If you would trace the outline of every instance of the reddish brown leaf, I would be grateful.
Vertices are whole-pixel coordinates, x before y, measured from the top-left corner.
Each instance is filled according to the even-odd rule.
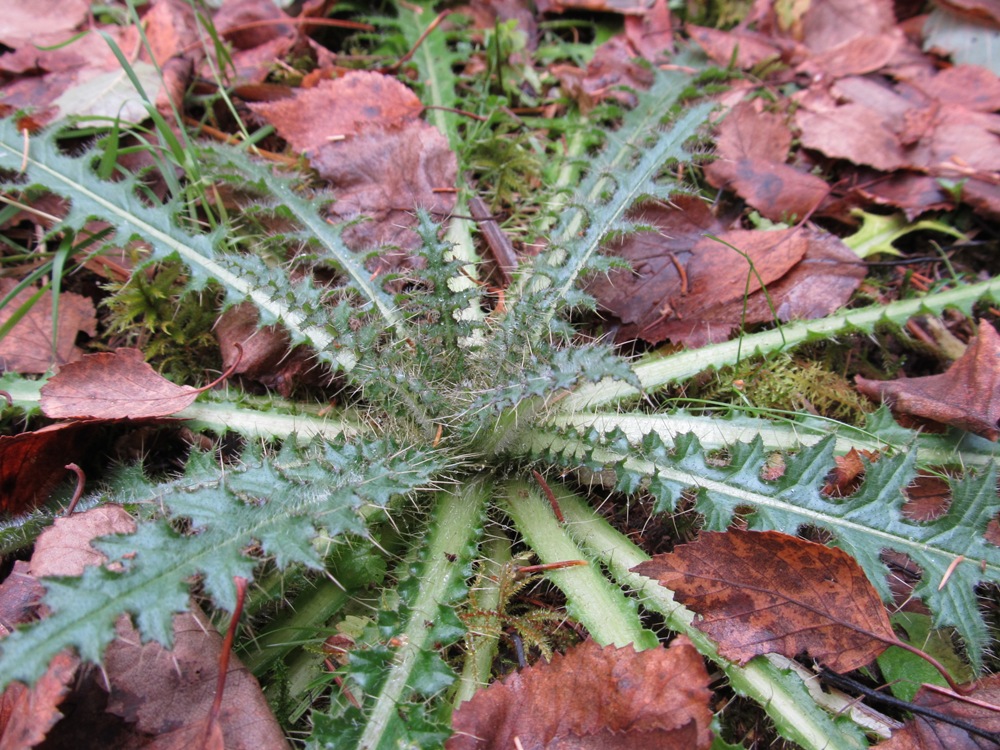
[[[574,748],[650,750],[696,750],[710,747],[711,742],[708,676],[701,658],[688,639],[679,635],[668,647],[636,652],[631,648],[601,647],[590,640],[545,664],[531,666],[481,690],[453,714],[454,736],[446,743],[447,750],[506,750],[515,746],[515,739],[524,748]]]
[[[821,53],[841,46],[858,38],[894,31],[896,25],[892,0],[815,0],[807,5],[801,20],[801,41],[815,53]]]
[[[716,159],[705,168],[706,176],[713,186],[731,188],[768,219],[792,223],[809,215],[830,191],[827,183],[818,177],[800,171],[785,163],[792,140],[792,135],[782,115],[761,111],[759,100],[741,102],[730,111],[720,125],[716,147]]]
[[[28,562],[21,560],[16,560],[8,577],[0,585],[0,639],[8,634],[11,626],[28,622],[31,618],[44,593],[43,587],[30,575]]]
[[[766,60],[788,58],[793,54],[795,46],[782,40],[752,31],[738,29],[728,32],[689,24],[685,28],[693,40],[697,42],[711,59],[719,65],[729,65],[735,56],[736,68],[749,69]]]
[[[62,651],[53,658],[44,674],[30,689],[19,683],[11,683],[0,698],[0,748],[32,748],[44,741],[48,732],[63,717],[58,707],[63,701],[76,674],[80,661],[76,655],[68,651]]]
[[[996,708],[1000,703],[1000,675],[993,674],[980,680],[966,697],[984,705],[977,705],[922,687],[913,700],[915,704],[973,726],[995,736],[1000,735],[1000,712]],[[908,750],[913,747],[922,750],[991,750],[997,747],[996,741],[969,732],[965,729],[919,714],[915,715],[901,730],[895,731],[890,739],[877,745],[886,750]]]
[[[842,497],[851,494],[865,468],[862,458],[862,454],[852,447],[846,455],[834,457],[835,467],[826,477],[826,483],[822,491],[825,495]],[[871,454],[866,452],[870,458]]]
[[[57,518],[51,526],[43,531],[37,540],[30,564],[30,574],[36,578],[51,576],[81,576],[86,567],[104,564],[106,556],[91,545],[91,541],[97,537],[115,534],[130,534],[136,530],[135,519],[120,505],[105,505],[66,517]]]
[[[138,632],[125,617],[116,622],[117,637],[105,653],[105,669],[111,686],[107,710],[133,724],[136,731],[157,737],[157,747],[184,749],[198,746],[206,728],[205,723],[214,699],[222,638],[200,610],[195,609],[190,613],[174,616],[174,647],[170,652],[155,642],[141,644]],[[286,748],[287,744],[256,680],[235,657],[231,656],[221,711],[215,729],[221,732],[226,748],[253,750],[257,748]]]
[[[895,412],[958,427],[995,441],[1000,435],[996,425],[1000,417],[1000,337],[990,324],[984,321],[980,323],[979,335],[972,340],[963,355],[951,365],[944,374],[891,381],[874,381],[858,376],[856,382],[858,389],[870,398],[887,402]]]
[[[249,104],[252,110],[274,126],[279,135],[295,150],[314,157],[335,138],[347,138],[368,132],[374,127],[398,129],[415,123],[423,110],[423,105],[413,92],[396,79],[373,72],[353,72],[340,79],[322,81],[313,88],[296,90],[292,98],[279,101]]]
[[[142,352],[134,349],[120,349],[114,352],[88,355],[78,362],[65,366],[41,388],[41,406],[43,413],[52,418],[71,419],[135,419],[168,416],[188,406],[197,398],[198,390],[188,386],[177,386],[156,373],[144,360]]]
[[[354,72],[334,81],[321,81],[315,88],[298,90],[292,99],[250,105],[254,111],[276,127],[277,132],[295,149],[304,153],[318,173],[332,184],[336,200],[329,209],[332,219],[342,223],[363,216],[373,219],[348,228],[343,235],[348,246],[356,250],[391,244],[403,249],[394,255],[384,254],[372,271],[382,273],[407,265],[408,253],[421,242],[412,228],[416,225],[415,208],[424,208],[440,220],[448,216],[455,204],[456,159],[441,132],[418,118],[423,108],[416,96],[398,80],[373,72]]]
[[[83,25],[86,21],[90,12],[90,0],[8,0],[4,6],[3,24],[0,28],[0,42],[9,47],[16,48],[22,43],[36,41],[40,30],[44,29],[47,34],[62,35],[65,40],[73,36],[74,30]]]
[[[282,395],[288,397],[297,385],[316,383],[324,373],[306,347],[296,347],[290,350],[290,338],[284,329],[276,326],[258,327],[258,312],[251,303],[242,303],[224,311],[213,330],[219,344],[223,359],[223,368],[228,371],[240,358],[233,373],[244,375],[278,391]],[[242,348],[242,357],[236,347],[238,343]]]
[[[625,15],[625,34],[630,44],[640,56],[651,62],[662,62],[673,50],[673,27],[668,2],[664,0],[655,0],[653,5],[644,15]]]
[[[75,344],[78,333],[83,332],[91,336],[96,335],[96,317],[93,303],[87,298],[74,293],[64,292],[60,295],[59,302],[57,337],[54,358],[52,348],[52,292],[44,292],[27,313],[0,342],[0,369],[25,374],[39,374],[80,358],[84,354]],[[5,322],[38,290],[28,287],[20,292],[0,310],[0,324]],[[16,281],[9,279],[0,279],[0,296],[7,295],[16,285]]]
[[[564,90],[575,99],[583,111],[589,111],[601,100],[610,98],[632,107],[638,101],[633,91],[646,89],[652,82],[653,76],[651,71],[633,58],[637,55],[624,37],[614,37],[607,42],[599,46],[585,70],[571,65],[553,65],[551,71],[560,81]]]
[[[801,132],[802,145],[834,158],[845,159],[855,163],[871,166],[884,171],[891,171],[907,166],[909,160],[885,110],[879,111],[857,103],[838,104],[832,99],[813,95],[802,99],[803,106],[796,112],[795,121]]]
[[[743,665],[756,655],[777,652],[791,658],[804,651],[835,672],[846,672],[865,666],[896,639],[883,604],[858,564],[846,552],[782,533],[731,530],[725,533],[703,532],[695,542],[678,546],[673,553],[658,555],[632,571],[659,580],[661,584],[675,592],[677,599],[700,615],[694,624],[717,642],[721,654]]]
[[[52,425],[35,431],[12,436],[0,436],[0,512],[16,515],[27,511],[47,501],[53,489],[70,477],[64,467],[68,463],[81,463],[88,452],[93,450],[96,423],[84,421]]]

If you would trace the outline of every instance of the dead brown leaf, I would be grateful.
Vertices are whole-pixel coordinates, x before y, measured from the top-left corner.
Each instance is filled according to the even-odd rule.
[[[922,687],[915,697],[913,702],[917,705],[973,726],[995,736],[1000,733],[1000,713],[994,708],[1000,704],[1000,675],[994,674],[979,680],[965,697],[980,704],[965,701]],[[913,747],[922,750],[988,750],[996,747],[996,741],[969,732],[965,729],[916,713],[901,730],[895,731],[890,739],[878,745],[886,750],[908,750]]]
[[[741,102],[729,112],[719,127],[715,153],[716,159],[706,166],[705,175],[712,186],[732,189],[768,219],[793,223],[810,215],[831,190],[825,180],[797,169],[785,163],[792,143],[792,135],[782,114],[762,111],[761,100]]]
[[[635,652],[632,647],[601,647],[591,640],[553,658],[550,663],[530,666],[483,690],[458,708],[452,719],[455,734],[446,744],[447,750],[506,750],[520,744],[525,750],[545,748],[575,748],[649,750],[695,750],[708,748],[711,742],[708,676],[701,658],[687,637],[679,636],[667,647]]]
[[[86,454],[94,449],[97,424],[91,420],[50,425],[35,431],[11,436],[0,436],[0,512],[13,515],[24,513],[47,501],[54,487],[70,478],[64,466],[68,463],[82,463]]]
[[[145,361],[141,350],[123,348],[113,352],[91,354],[78,361],[65,366],[42,387],[40,404],[43,412],[47,417],[65,419],[136,419],[168,416],[193,403],[200,391],[189,386],[177,386],[156,373]]]
[[[647,89],[653,80],[653,72],[635,60],[636,53],[625,37],[616,36],[599,46],[585,69],[570,65],[553,65],[549,71],[558,78],[565,92],[575,100],[583,112],[588,112],[601,100],[610,98],[631,107],[638,101],[634,91]]]
[[[687,24],[685,29],[694,41],[698,43],[713,62],[727,67],[733,61],[738,69],[748,70],[765,61],[772,60],[788,60],[797,54],[797,45],[761,33],[739,28],[729,32],[716,29]]]
[[[58,707],[66,696],[80,663],[79,657],[67,651],[62,651],[53,658],[43,676],[29,689],[20,683],[11,683],[0,698],[0,750],[19,750],[36,747],[44,741],[48,732],[63,716]]]
[[[654,63],[663,62],[673,50],[673,25],[667,0],[656,0],[646,13],[640,15],[630,14],[625,16],[625,35],[633,49],[643,58]]]
[[[742,664],[757,655],[776,652],[792,658],[804,651],[835,672],[848,672],[866,665],[896,639],[883,604],[856,561],[841,549],[831,548],[782,533],[731,530],[724,533],[703,532],[695,542],[678,546],[672,553],[657,556],[632,571],[658,580],[662,585],[674,591],[676,598],[701,616],[693,624],[716,640],[721,654]]]
[[[420,241],[413,229],[416,224],[414,209],[423,208],[440,220],[448,216],[455,203],[456,160],[443,135],[434,127],[418,118],[423,108],[418,98],[398,80],[373,72],[352,72],[340,79],[320,82],[316,87],[297,91],[292,99],[248,105],[275,128],[295,150],[303,152],[320,175],[331,183],[336,201],[330,207],[331,218],[338,222],[350,221],[364,215],[372,220],[348,228],[343,235],[347,245],[356,251],[388,244],[401,248],[401,252],[380,258],[380,265],[372,270],[380,273],[403,266],[409,259],[408,251],[418,246]]]
[[[241,374],[276,390],[287,398],[297,385],[315,383],[323,374],[310,351],[305,347],[290,348],[290,338],[283,328],[272,326],[262,328],[258,326],[259,317],[256,308],[250,303],[242,303],[224,311],[213,329],[223,356],[223,368],[227,371],[236,364],[235,374]],[[242,345],[242,358],[238,353],[235,344]]]
[[[70,38],[76,30],[84,24],[90,12],[90,0],[10,0],[3,5],[3,23],[0,27],[0,40],[5,46],[15,49],[25,43],[37,42],[40,28],[44,28],[47,34],[62,35],[64,39]]]
[[[60,293],[56,346],[53,354],[52,293],[46,290],[27,313],[0,342],[0,369],[23,374],[39,374],[77,360],[84,354],[76,345],[77,334],[83,332],[90,336],[96,335],[96,317],[94,305],[90,299],[71,292]],[[21,291],[0,310],[0,325],[9,320],[19,308],[36,293],[37,289],[31,287]],[[8,294],[18,284],[14,279],[0,279],[0,296]]]
[[[972,340],[963,355],[942,374],[891,381],[875,381],[859,376],[855,379],[858,389],[870,398],[887,402],[895,412],[958,427],[995,441],[1000,435],[996,424],[1000,418],[1000,336],[988,322],[981,321],[978,335]]]
[[[156,737],[156,748],[183,750],[198,746],[206,730],[205,721],[214,700],[222,638],[205,615],[195,607],[192,612],[174,616],[174,648],[169,651],[153,641],[142,645],[138,633],[125,617],[116,622],[117,638],[105,652],[105,669],[111,687],[106,710],[125,719],[138,732]],[[256,680],[236,658],[231,656],[218,724],[227,750],[256,750],[260,748],[286,748],[287,743]]]

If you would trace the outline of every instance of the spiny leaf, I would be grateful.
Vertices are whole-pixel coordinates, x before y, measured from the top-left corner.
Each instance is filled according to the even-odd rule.
[[[219,606],[232,610],[235,604],[234,575],[251,579],[258,561],[245,552],[255,542],[282,568],[296,562],[317,569],[323,562],[310,543],[320,531],[334,539],[348,533],[365,534],[365,524],[360,510],[366,505],[384,506],[393,497],[422,486],[439,466],[433,458],[415,451],[401,451],[385,441],[340,445],[315,445],[299,451],[290,440],[273,459],[248,450],[238,467],[219,467],[211,456],[195,455],[182,479],[150,485],[130,470],[119,484],[124,492],[112,495],[112,500],[143,503],[167,509],[170,518],[140,524],[136,534],[104,538],[95,545],[123,570],[92,566],[79,578],[45,579],[51,616],[4,639],[0,656],[0,685],[15,680],[30,682],[42,674],[48,661],[63,648],[76,647],[84,658],[97,662],[114,635],[114,621],[122,612],[134,613],[141,636],[170,645],[173,614],[187,609],[190,578],[201,575],[206,591]],[[170,520],[188,519],[193,534],[178,534]]]
[[[259,259],[216,251],[223,241],[222,229],[209,234],[192,235],[179,228],[172,217],[182,211],[177,198],[163,205],[149,206],[139,196],[139,177],[132,175],[118,182],[101,181],[93,169],[97,152],[89,151],[78,157],[64,156],[57,143],[58,130],[49,130],[33,137],[26,159],[23,182],[11,172],[4,172],[0,184],[3,190],[21,190],[31,187],[41,187],[69,199],[70,207],[65,218],[53,227],[51,231],[79,230],[92,218],[109,221],[117,230],[117,241],[121,243],[132,237],[140,237],[149,243],[152,261],[176,256],[188,267],[190,274],[189,289],[202,290],[211,280],[219,283],[225,291],[227,303],[232,304],[248,299],[258,307],[265,323],[280,320],[289,330],[295,342],[308,342],[319,354],[320,358],[349,370],[355,363],[355,353],[339,347],[327,327],[309,321],[298,305],[298,297],[312,284],[304,281],[293,284],[282,269],[266,267]],[[23,138],[13,119],[0,120],[0,161],[11,169],[22,160]],[[305,294],[301,298],[310,299],[316,294]],[[326,235],[334,231],[327,224]]]
[[[538,260],[529,279],[528,297],[539,295],[536,303],[551,317],[551,311],[573,288],[609,233],[631,231],[635,227],[624,219],[625,214],[639,199],[658,198],[667,199],[676,188],[676,181],[661,176],[666,166],[672,162],[691,159],[684,147],[705,121],[715,104],[704,102],[683,110],[670,122],[670,117],[680,109],[681,97],[690,94],[690,76],[678,71],[664,73],[658,72],[651,90],[640,95],[637,106],[626,114],[610,146],[598,158],[576,192],[553,235],[552,249]]]
[[[619,484],[641,486],[654,494],[659,510],[670,510],[684,490],[695,493],[695,510],[704,515],[707,530],[726,530],[738,509],[746,514],[748,529],[796,533],[803,527],[815,527],[830,532],[836,544],[856,559],[884,600],[892,601],[887,579],[888,569],[879,556],[886,548],[908,555],[923,573],[913,593],[930,606],[936,627],[954,626],[964,639],[973,665],[980,669],[987,640],[986,626],[978,609],[975,588],[982,582],[1000,582],[1000,549],[985,541],[984,534],[996,508],[996,467],[991,464],[978,475],[969,472],[960,480],[949,480],[953,499],[945,515],[933,521],[920,523],[907,518],[902,511],[905,489],[915,475],[915,450],[883,458],[867,467],[863,483],[850,498],[832,498],[822,495],[826,474],[833,466],[833,436],[786,458],[784,475],[773,481],[761,477],[768,455],[759,436],[749,443],[736,443],[729,447],[729,460],[724,466],[705,452],[695,435],[679,436],[670,449],[652,432],[638,445],[613,432],[606,440],[619,443],[595,448],[589,438],[570,432],[534,439],[537,447],[546,446],[549,458],[569,467],[584,464],[614,469]],[[951,568],[946,585],[937,587]],[[965,561],[952,568],[954,561],[961,557]]]

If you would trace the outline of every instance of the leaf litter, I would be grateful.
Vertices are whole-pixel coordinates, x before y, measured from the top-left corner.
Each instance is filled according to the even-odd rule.
[[[704,166],[708,184],[736,194],[778,228],[763,232],[683,195],[666,204],[647,203],[630,217],[649,229],[615,243],[611,250],[632,265],[589,282],[604,312],[618,319],[617,341],[672,342],[692,347],[727,339],[744,326],[825,315],[846,303],[866,275],[866,265],[836,236],[811,223],[811,218],[857,223],[851,212],[857,205],[899,207],[908,218],[963,202],[987,217],[1000,216],[997,77],[979,66],[959,65],[937,69],[895,22],[890,4],[881,0],[829,0],[794,9],[755,5],[747,20],[731,32],[690,25],[684,29],[718,63],[748,69],[775,64],[766,82],[773,87],[810,79],[797,96],[765,102],[746,86],[716,128],[716,159]],[[405,85],[380,73],[336,71],[332,56],[271,3],[227,3],[216,17],[221,34],[234,43],[238,81],[259,84],[268,76],[273,61],[296,47],[313,56],[321,73],[290,92],[277,87],[247,106],[333,187],[337,200],[328,208],[331,222],[370,216],[344,233],[349,245],[357,251],[387,248],[367,260],[372,274],[398,273],[415,261],[414,206],[445,219],[455,207],[456,161],[443,136],[420,118],[424,107]],[[710,739],[707,676],[694,648],[678,637],[669,648],[638,653],[587,643],[496,684],[458,710],[451,747],[541,746],[553,740],[574,746],[617,747],[706,747]],[[819,594],[784,620],[766,615],[767,628],[784,624],[784,651],[804,650],[843,670],[868,663],[876,648],[859,630],[892,637],[881,603],[843,552],[771,535],[775,548],[730,534],[703,534],[698,544],[716,545],[706,560],[756,572],[792,555],[768,593],[789,600],[777,585],[818,570],[826,571],[805,587]],[[103,419],[170,414],[192,401],[197,391],[158,380],[139,354],[122,350],[50,380],[46,413],[83,419],[12,437],[0,465],[0,483],[5,490],[0,509],[16,512],[49,493],[43,473],[85,439],[92,415]],[[548,13],[578,8],[626,13],[625,36],[610,39],[585,68],[551,69],[583,109],[611,99],[628,104],[650,78],[635,56],[662,63],[674,29],[666,4],[586,2],[541,3]],[[945,374],[876,385],[859,377],[858,389],[892,400],[896,409],[997,438],[992,402],[996,332],[985,322],[966,356]],[[40,122],[57,116],[52,106],[86,95],[86,83],[115,68],[92,32],[55,55],[27,48],[36,20],[30,16],[21,33],[0,40],[13,50],[0,57],[6,108],[36,104]],[[170,731],[156,704],[170,704],[178,675],[135,673],[137,634],[123,631],[108,660],[120,652],[124,668],[114,709],[149,735]],[[157,0],[145,17],[159,63],[172,62],[182,83],[203,60],[192,51],[187,5]],[[287,357],[287,336],[267,343],[243,370],[280,391],[309,367],[307,351]],[[12,729],[26,743],[46,734],[76,664],[55,664],[41,691],[38,716],[20,714]],[[59,321],[60,365],[77,357],[76,329],[94,335],[92,317],[77,323]],[[643,687],[617,695],[606,714],[591,713],[594,701],[581,701],[622,682]],[[863,465],[855,455],[827,485],[846,495]],[[801,634],[803,610],[826,612],[827,637]],[[745,661],[771,642],[740,643],[716,636],[734,659]],[[211,663],[218,646],[193,645],[192,671]],[[712,600],[698,625],[727,617],[729,603]],[[666,576],[681,597],[683,588],[659,556],[643,570]],[[211,630],[194,617],[176,625],[180,654],[184,633]],[[189,731],[205,708],[203,696],[181,711]],[[83,27],[85,17],[64,14],[61,42]],[[218,334],[224,351],[256,323],[240,319],[237,333]],[[736,618],[742,637],[764,607],[757,605]],[[239,699],[260,707],[258,717],[270,717],[255,688]],[[929,731],[919,717],[897,736],[904,747],[908,732]],[[26,338],[21,357],[40,350],[38,333]],[[841,630],[847,613],[875,620]],[[156,649],[141,654],[142,663],[171,660]],[[43,471],[24,475],[9,467],[37,463]],[[982,683],[983,699],[996,704],[992,683]],[[858,589],[824,588],[833,579]],[[155,678],[171,688],[158,694]],[[970,717],[988,727],[991,717]],[[655,689],[666,674],[674,682]],[[135,39],[120,36],[123,50]]]

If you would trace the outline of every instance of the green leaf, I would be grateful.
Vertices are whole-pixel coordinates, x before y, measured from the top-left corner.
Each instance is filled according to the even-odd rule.
[[[236,598],[233,575],[251,579],[259,561],[246,552],[256,542],[282,566],[299,563],[316,569],[322,562],[309,542],[321,533],[335,539],[347,533],[365,534],[363,516],[369,505],[383,507],[390,499],[424,485],[438,465],[433,458],[415,451],[401,451],[385,441],[334,446],[314,445],[301,451],[288,442],[277,457],[266,457],[251,449],[236,467],[220,467],[210,456],[194,456],[183,478],[155,485],[145,483],[132,472],[118,485],[128,488],[127,496],[110,498],[167,509],[168,518],[141,523],[135,534],[104,537],[93,544],[124,569],[120,572],[103,567],[89,567],[80,578],[44,578],[47,590],[45,604],[53,611],[49,617],[19,630],[3,641],[0,653],[0,686],[15,680],[30,682],[42,675],[50,659],[63,648],[75,647],[85,659],[99,662],[105,647],[114,637],[114,622],[123,611],[133,614],[143,640],[155,639],[168,647],[172,641],[172,615],[188,609],[190,579],[200,576],[205,590],[218,606],[232,611]],[[192,534],[179,534],[170,523],[185,520],[192,526]]]
[[[980,669],[988,634],[977,604],[976,587],[982,582],[1000,582],[1000,549],[986,542],[983,534],[996,509],[996,467],[992,463],[977,476],[970,471],[961,479],[949,481],[953,498],[946,514],[931,522],[917,523],[903,515],[904,490],[915,476],[915,451],[883,457],[868,466],[860,488],[848,498],[828,498],[822,492],[826,475],[833,467],[833,436],[787,457],[784,475],[772,482],[761,477],[768,454],[759,436],[750,442],[730,445],[727,464],[707,455],[695,435],[677,438],[673,451],[666,451],[655,436],[625,452],[607,447],[593,447],[572,433],[534,437],[536,450],[546,449],[550,458],[572,468],[588,460],[615,470],[619,482],[655,477],[657,482],[645,484],[648,491],[665,493],[655,498],[663,508],[672,507],[680,487],[696,493],[695,510],[704,515],[706,529],[724,531],[739,509],[746,517],[750,530],[776,530],[795,535],[802,527],[814,527],[830,532],[836,545],[853,555],[886,602],[892,599],[881,554],[886,548],[908,555],[923,573],[913,593],[924,600],[933,613],[935,627],[954,626],[964,640],[973,667]],[[937,587],[958,557],[965,560],[953,569],[945,587]]]

